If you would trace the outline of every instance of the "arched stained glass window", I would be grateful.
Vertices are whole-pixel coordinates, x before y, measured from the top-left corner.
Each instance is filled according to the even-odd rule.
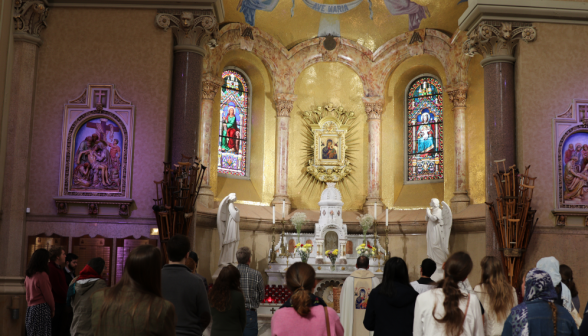
[[[239,70],[232,68],[225,70],[222,74],[223,83],[221,91],[220,117],[218,151],[218,174],[225,174],[237,177],[248,177],[248,156],[249,142],[248,144],[249,132],[248,126],[249,118],[249,98],[250,90],[246,76]]]
[[[443,89],[439,80],[431,76],[422,76],[413,81],[408,88],[407,99],[407,171],[406,178],[407,182],[442,180],[444,176],[443,135]]]

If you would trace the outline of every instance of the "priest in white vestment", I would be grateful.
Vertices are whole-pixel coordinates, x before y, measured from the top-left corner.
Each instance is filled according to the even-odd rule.
[[[379,285],[380,281],[376,277],[369,269],[369,258],[361,255],[357,260],[356,267],[356,271],[352,272],[343,285],[340,296],[340,319],[345,331],[344,336],[373,336],[373,333],[364,328],[363,322],[367,306],[368,299],[372,289]]]

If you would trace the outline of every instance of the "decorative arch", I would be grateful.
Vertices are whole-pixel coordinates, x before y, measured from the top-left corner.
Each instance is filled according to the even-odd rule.
[[[211,51],[205,60],[204,71],[218,74],[221,60],[228,51],[239,49],[248,51],[260,58],[269,71],[272,78],[275,93],[293,94],[295,81],[300,73],[308,67],[319,62],[340,62],[352,68],[360,77],[364,85],[364,93],[366,97],[382,96],[386,80],[398,64],[410,57],[428,53],[440,60],[445,70],[449,87],[464,82],[467,78],[467,66],[469,59],[464,55],[461,47],[465,34],[457,33],[452,39],[440,30],[425,29],[404,33],[390,40],[373,52],[351,40],[343,38],[335,38],[337,45],[333,50],[326,50],[323,45],[324,38],[314,38],[300,43],[289,50],[272,36],[262,30],[239,23],[225,25],[219,32],[219,46]],[[422,42],[411,42],[412,34],[421,34]],[[251,37],[243,34],[245,29],[252,29]]]

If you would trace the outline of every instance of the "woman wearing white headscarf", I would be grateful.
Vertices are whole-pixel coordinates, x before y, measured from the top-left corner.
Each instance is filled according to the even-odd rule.
[[[561,276],[559,270],[559,263],[557,259],[553,257],[546,257],[539,260],[536,266],[537,268],[546,272],[550,275],[554,286],[558,295],[558,299],[555,300],[556,303],[560,304],[570,312],[576,323],[578,327],[581,325],[582,320],[578,313],[573,306],[571,291],[569,289],[565,284],[561,282]]]

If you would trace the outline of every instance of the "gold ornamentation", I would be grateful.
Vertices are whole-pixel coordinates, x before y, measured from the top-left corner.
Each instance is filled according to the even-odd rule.
[[[341,267],[341,270],[345,270],[346,268],[345,267]]]
[[[342,182],[349,194],[349,190],[345,183],[353,171],[354,153],[357,149],[358,144],[354,130],[356,117],[354,112],[345,110],[341,107],[335,107],[332,103],[322,107],[320,106],[310,111],[305,111],[301,113],[304,123],[304,141],[306,153],[304,157],[306,170],[300,181],[306,181],[304,190],[308,190],[306,186],[311,186],[310,190],[311,194],[314,187],[329,182],[337,183]]]
[[[464,41],[463,50],[466,55],[472,57],[477,53],[481,54],[485,57],[496,56],[507,56],[512,57],[513,51],[519,40],[530,42],[535,40],[536,36],[536,30],[531,23],[491,21],[481,21],[477,28],[471,29],[468,35],[468,40]]]
[[[322,269],[321,266],[318,266],[317,269],[320,270]]]

